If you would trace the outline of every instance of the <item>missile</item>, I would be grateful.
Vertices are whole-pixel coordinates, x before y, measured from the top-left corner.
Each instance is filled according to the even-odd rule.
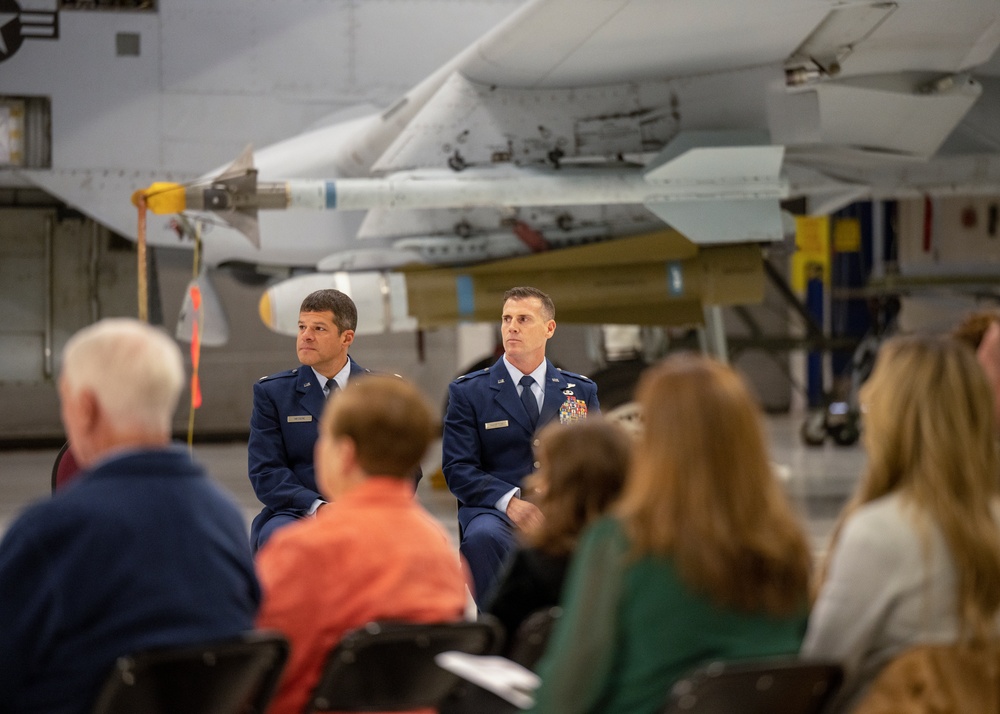
[[[430,329],[466,321],[496,321],[503,295],[508,286],[522,282],[542,287],[558,304],[557,320],[573,323],[594,324],[694,325],[703,323],[705,306],[741,304],[763,300],[764,275],[760,249],[754,245],[696,246],[675,231],[666,230],[617,240],[512,258],[487,264],[458,267],[412,267],[389,271],[321,272],[292,277],[269,286],[259,302],[260,318],[270,330],[287,335],[296,335],[300,302],[308,293],[321,288],[336,288],[350,295],[358,306],[359,329],[369,334]]]
[[[777,241],[783,237],[779,200],[788,197],[788,183],[779,175],[785,147],[756,143],[760,138],[726,133],[694,132],[680,135],[643,169],[599,168],[471,168],[458,173],[442,170],[423,170],[399,173],[386,177],[330,179],[293,179],[276,182],[260,182],[246,154],[216,178],[186,186],[178,184],[155,184],[144,191],[148,208],[158,214],[187,211],[215,211],[237,228],[251,219],[255,225],[257,209],[343,210],[561,206],[574,205],[642,204],[698,244]]]

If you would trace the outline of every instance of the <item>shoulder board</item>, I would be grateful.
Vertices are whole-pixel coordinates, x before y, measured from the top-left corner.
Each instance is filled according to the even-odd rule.
[[[292,369],[270,375],[262,376],[258,381],[259,383],[275,379],[291,377],[296,376],[299,368],[294,368]]]
[[[561,373],[567,376],[584,381],[590,383],[594,383],[589,377],[560,368],[557,368]]]
[[[455,382],[459,382],[487,374],[490,372],[490,368],[483,368],[483,369],[472,372],[461,376],[454,380]]]

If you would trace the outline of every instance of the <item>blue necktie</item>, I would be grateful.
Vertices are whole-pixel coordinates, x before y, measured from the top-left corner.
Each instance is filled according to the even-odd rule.
[[[535,380],[531,376],[525,375],[520,379],[519,384],[523,387],[520,398],[529,418],[532,428],[536,427],[539,415],[537,400],[532,392],[531,387]]]
[[[329,398],[334,392],[338,390],[339,386],[337,382],[333,379],[329,379],[325,386],[327,390],[326,398]]]

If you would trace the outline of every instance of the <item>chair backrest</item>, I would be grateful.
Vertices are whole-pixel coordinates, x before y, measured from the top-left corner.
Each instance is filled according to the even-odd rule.
[[[701,667],[673,685],[665,714],[730,714],[735,711],[744,714],[818,714],[839,687],[843,677],[843,671],[839,664],[829,662],[805,661],[794,658],[777,658],[773,659],[715,662]]]
[[[506,654],[507,658],[529,669],[533,669],[546,649],[548,641],[555,624],[562,612],[560,607],[551,607],[535,611],[522,622],[508,642]]]
[[[330,653],[307,711],[400,711],[439,706],[459,681],[458,676],[439,667],[434,660],[436,654],[446,651],[459,651],[475,654],[496,654],[502,642],[502,628],[494,618],[488,618],[475,622],[466,621],[426,624],[394,622],[373,622],[346,635]]]
[[[279,632],[251,631],[231,639],[202,644],[152,649],[119,658],[103,686],[92,710],[92,714],[178,714],[262,714],[272,698],[289,653],[288,641]]]
[[[71,480],[81,470],[73,454],[69,449],[69,443],[68,441],[63,444],[54,461],[51,476],[51,490],[53,494],[60,488]]]

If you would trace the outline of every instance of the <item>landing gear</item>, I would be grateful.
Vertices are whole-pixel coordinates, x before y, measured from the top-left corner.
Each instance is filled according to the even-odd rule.
[[[811,413],[803,423],[800,429],[800,435],[803,442],[809,446],[822,446],[828,437],[840,446],[852,446],[860,439],[860,413],[846,402],[833,402],[824,410]]]

